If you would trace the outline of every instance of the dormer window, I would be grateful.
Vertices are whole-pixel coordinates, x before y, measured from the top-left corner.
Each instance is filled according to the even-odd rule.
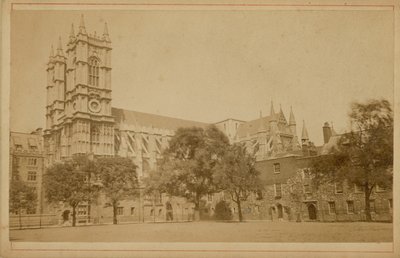
[[[96,88],[99,84],[99,62],[96,58],[92,58],[89,60],[89,64],[88,69],[89,69],[88,73],[89,77],[88,80],[88,84],[91,86],[96,86]]]

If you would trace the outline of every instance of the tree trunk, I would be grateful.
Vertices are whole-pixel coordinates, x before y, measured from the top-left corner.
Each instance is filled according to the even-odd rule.
[[[21,215],[21,211],[20,207],[18,211],[19,219],[19,229],[22,229],[22,224]]]
[[[366,220],[367,222],[371,222],[372,220],[370,208],[370,196],[372,191],[372,187],[370,188],[369,189],[367,184],[366,184],[364,189],[365,195],[365,210]]]
[[[117,202],[113,202],[112,204],[113,208],[113,224],[118,224],[117,217]]]
[[[200,214],[199,201],[197,200],[195,201],[194,216],[194,221],[200,221]]]
[[[78,205],[74,205],[73,207],[72,205],[72,226],[75,227],[76,225],[76,206]]]
[[[241,207],[241,202],[239,197],[237,201],[238,212],[239,218],[239,222],[242,222],[243,221],[243,217]]]

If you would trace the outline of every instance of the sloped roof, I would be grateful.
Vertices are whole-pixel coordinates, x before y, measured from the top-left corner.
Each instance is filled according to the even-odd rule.
[[[320,149],[318,153],[322,155],[324,155],[328,154],[333,150],[338,148],[339,141],[341,137],[341,135],[339,135],[335,134],[337,135],[332,135],[327,143],[323,145],[321,149]]]
[[[116,123],[123,124],[138,126],[152,127],[161,129],[176,130],[180,127],[191,127],[195,126],[203,128],[211,124],[200,122],[187,120],[158,115],[128,110],[117,108],[112,108],[112,116],[114,116]]]
[[[264,117],[249,121],[239,125],[237,133],[237,136],[240,138],[246,137],[248,135],[246,134],[252,135],[257,133],[260,128],[260,125],[261,123],[268,128],[268,125],[270,121],[271,117],[270,116],[266,116]]]
[[[38,152],[42,151],[42,149],[41,138],[43,136],[36,134],[25,133],[15,132],[10,132],[10,148],[14,149],[18,146],[15,145],[19,145],[22,149],[21,150],[31,151],[33,150],[29,147],[34,147],[36,152],[37,150]]]

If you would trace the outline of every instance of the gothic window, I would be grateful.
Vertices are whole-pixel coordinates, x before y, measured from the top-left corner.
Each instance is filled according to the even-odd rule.
[[[89,61],[88,69],[89,69],[88,73],[89,77],[88,79],[89,85],[94,86],[98,86],[99,84],[99,61],[95,58],[91,58]]]
[[[94,125],[92,125],[91,128],[91,142],[94,143],[98,143],[99,141],[100,134],[98,126]]]

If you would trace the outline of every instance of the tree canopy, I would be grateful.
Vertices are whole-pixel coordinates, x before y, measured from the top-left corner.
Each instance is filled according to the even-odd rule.
[[[10,186],[9,207],[9,211],[13,213],[17,213],[20,215],[23,210],[27,212],[31,211],[35,211],[37,202],[37,194],[34,188],[30,186],[25,182],[18,180],[14,179],[10,181]]]
[[[117,225],[117,209],[120,201],[124,199],[132,197],[138,194],[139,188],[137,175],[136,170],[136,166],[131,159],[127,158],[117,157],[106,157],[104,158],[98,158],[96,161],[96,169],[99,173],[99,177],[102,187],[102,191],[105,195],[108,200],[109,200],[108,205],[113,206],[113,223]]]
[[[350,131],[340,136],[337,146],[331,149],[330,153],[314,161],[312,165],[314,178],[318,182],[329,182],[346,181],[351,184],[356,184],[363,187],[365,195],[365,202],[366,220],[371,220],[369,201],[370,195],[374,187],[378,186],[385,187],[391,187],[392,183],[393,163],[393,113],[390,103],[386,100],[370,100],[364,103],[352,103],[349,118],[351,126]]]
[[[229,141],[223,132],[222,132],[213,125],[205,129],[197,127],[183,128],[179,128],[171,139],[168,147],[163,153],[162,159],[159,162],[158,169],[149,175],[149,178],[145,179],[145,183],[148,191],[155,190],[177,196],[182,196],[195,203],[195,210],[198,211],[201,197],[209,193],[215,192],[216,188],[213,182],[213,177],[214,169],[218,161],[223,155],[229,145]]]
[[[46,199],[51,203],[57,203],[61,202],[66,203],[72,207],[72,216],[73,220],[72,225],[75,226],[76,222],[76,208],[81,202],[92,200],[95,196],[97,191],[95,186],[91,185],[88,179],[95,173],[93,165],[93,161],[89,160],[86,156],[79,156],[54,164],[48,168],[44,176],[43,181]]]
[[[250,194],[253,194],[263,190],[263,183],[259,176],[260,172],[255,169],[255,156],[248,153],[245,147],[241,144],[235,144],[230,146],[219,161],[218,165],[213,176],[214,183],[218,186],[219,190],[226,191],[230,194],[233,201],[237,204],[239,215],[239,221],[243,221],[241,206],[241,202],[247,200]]]

